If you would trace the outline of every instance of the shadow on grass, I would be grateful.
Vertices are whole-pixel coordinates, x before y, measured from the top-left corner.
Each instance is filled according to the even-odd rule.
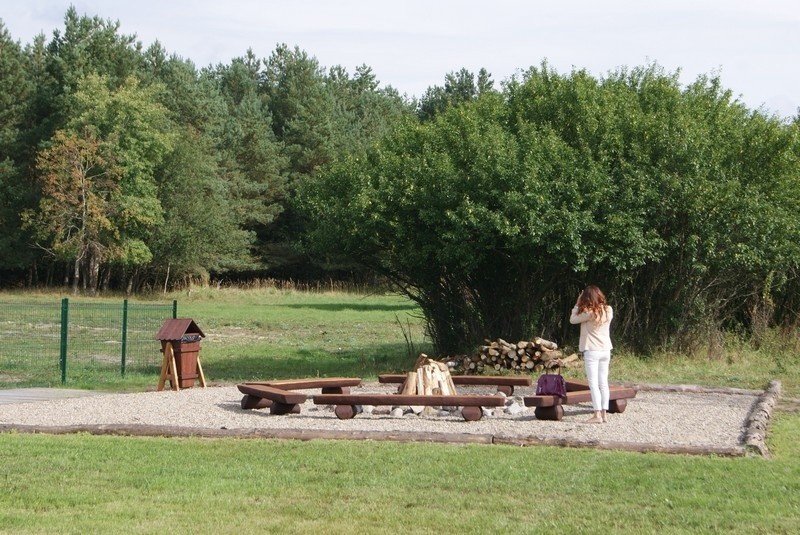
[[[203,362],[204,373],[209,380],[224,382],[232,382],[244,380],[260,380],[311,377],[347,377],[374,378],[383,373],[401,373],[411,369],[418,355],[410,356],[404,344],[394,344],[374,347],[353,351],[300,350],[287,357],[264,354],[260,355],[245,355]]]

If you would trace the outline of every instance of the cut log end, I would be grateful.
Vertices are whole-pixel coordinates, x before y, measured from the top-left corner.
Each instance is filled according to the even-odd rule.
[[[266,398],[261,398],[247,394],[245,394],[241,401],[241,408],[246,410],[267,408],[271,407],[273,402]]]
[[[354,418],[357,413],[357,408],[352,405],[337,405],[334,410],[334,412],[338,419],[342,420]]]
[[[563,417],[564,411],[563,406],[559,405],[551,405],[553,406],[540,407],[536,407],[534,411],[535,417],[540,420],[545,420],[560,421]]]
[[[461,414],[465,421],[476,421],[480,420],[483,414],[482,408],[479,406],[466,406],[462,408]]]
[[[514,386],[512,385],[498,385],[497,390],[497,392],[503,393],[504,394],[508,397],[512,396],[514,391]]]
[[[627,399],[618,399],[609,401],[609,408],[608,413],[623,413],[627,406]]]
[[[298,414],[302,411],[299,404],[286,404],[274,401],[270,407],[270,414],[277,415],[294,414]]]

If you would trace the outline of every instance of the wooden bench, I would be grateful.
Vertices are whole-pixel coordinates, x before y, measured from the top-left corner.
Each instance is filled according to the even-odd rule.
[[[413,395],[391,394],[322,394],[313,396],[313,403],[320,405],[335,405],[335,414],[340,419],[352,419],[359,411],[358,406],[368,405],[413,406],[462,406],[462,417],[468,421],[476,421],[481,419],[483,406],[499,407],[505,405],[505,398],[494,395]]]
[[[300,409],[299,405],[308,398],[303,394],[294,394],[305,396],[301,402],[287,403],[282,393],[293,390],[313,389],[320,388],[322,393],[349,394],[351,386],[357,386],[361,384],[361,378],[346,378],[336,377],[331,378],[294,379],[257,382],[248,382],[237,386],[244,395],[241,402],[241,409],[257,409],[270,407],[272,414],[285,414],[285,412],[273,412],[272,407],[275,402],[294,405],[290,412],[298,413]],[[284,410],[282,407],[276,410]]]
[[[563,405],[568,404],[574,404],[591,401],[591,395],[587,383],[583,381],[567,380],[567,395],[563,398],[555,395],[542,395],[524,396],[523,400],[525,407],[535,407],[534,414],[537,419],[544,420],[561,420],[564,412]],[[623,413],[627,406],[627,400],[636,397],[636,390],[632,388],[610,386],[609,413]]]
[[[495,376],[473,375],[451,375],[454,385],[494,386],[497,386],[497,391],[502,392],[508,396],[513,395],[515,385],[524,387],[533,385],[530,377],[516,376]],[[392,383],[404,383],[407,377],[405,374],[384,374],[378,376],[379,383],[389,384]]]
[[[268,404],[263,405],[264,407],[269,406],[271,414],[287,414],[291,412],[300,413],[300,404],[304,403],[307,399],[307,395],[267,385],[245,384],[241,384],[236,387],[245,395],[242,400],[241,405],[243,409],[258,408],[258,403],[262,400],[267,400]]]

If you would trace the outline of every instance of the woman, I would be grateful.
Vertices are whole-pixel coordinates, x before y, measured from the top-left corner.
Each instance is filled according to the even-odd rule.
[[[577,301],[571,312],[570,324],[580,324],[579,352],[582,352],[591,396],[594,414],[586,423],[605,423],[607,419],[607,413],[609,405],[608,373],[612,346],[609,331],[610,324],[613,317],[613,310],[607,303],[605,295],[597,286],[590,285],[585,288],[578,297]]]

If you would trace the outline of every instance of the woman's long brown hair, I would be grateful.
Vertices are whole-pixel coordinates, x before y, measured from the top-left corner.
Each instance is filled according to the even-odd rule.
[[[601,323],[605,317],[607,302],[606,297],[602,291],[597,286],[589,285],[582,292],[578,300],[578,313],[589,311],[594,317],[596,322]]]

